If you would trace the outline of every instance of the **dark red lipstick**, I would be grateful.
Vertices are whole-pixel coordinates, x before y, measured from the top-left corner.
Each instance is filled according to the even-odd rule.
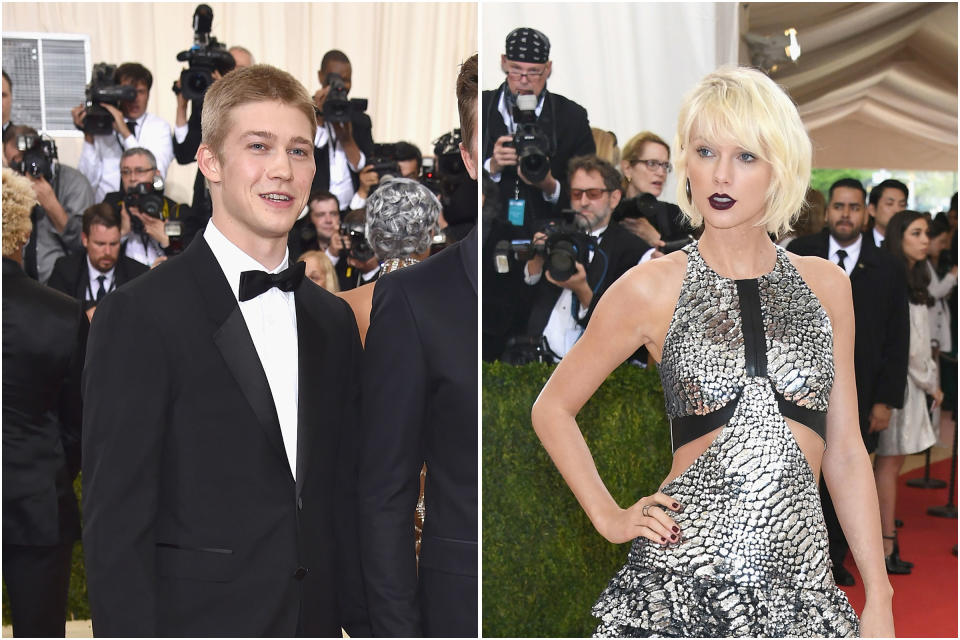
[[[711,207],[717,210],[726,210],[732,207],[736,202],[736,200],[725,194],[713,194],[708,198]]]

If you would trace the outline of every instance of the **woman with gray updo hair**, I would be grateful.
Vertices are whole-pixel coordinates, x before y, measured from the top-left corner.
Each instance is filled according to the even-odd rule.
[[[386,261],[413,261],[415,257],[428,251],[441,209],[441,203],[430,190],[415,180],[397,177],[383,181],[366,202],[366,220],[365,233],[367,240],[379,259],[384,260],[383,274],[407,264],[387,265]]]

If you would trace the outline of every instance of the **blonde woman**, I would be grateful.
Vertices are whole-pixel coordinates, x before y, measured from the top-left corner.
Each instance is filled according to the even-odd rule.
[[[311,250],[300,255],[297,261],[306,263],[306,268],[305,275],[319,286],[332,293],[339,293],[338,279],[336,274],[334,265],[324,251],[315,250]]]
[[[586,332],[559,365],[532,409],[533,425],[541,441],[599,533],[613,543],[634,541],[625,566],[614,577],[592,610],[600,620],[597,636],[820,636],[893,635],[890,585],[884,569],[878,508],[870,463],[859,434],[853,364],[853,313],[849,281],[827,260],[792,255],[771,243],[769,232],[779,236],[799,210],[810,175],[811,145],[793,103],[773,81],[755,69],[724,68],[705,77],[686,98],[680,110],[676,143],[679,200],[692,225],[704,229],[700,240],[678,251],[635,267],[616,282],[601,301]],[[673,464],[659,491],[622,509],[606,489],[574,417],[607,375],[641,345],[659,362],[674,450]],[[866,604],[860,621],[833,580],[818,490],[821,469],[865,584]]]

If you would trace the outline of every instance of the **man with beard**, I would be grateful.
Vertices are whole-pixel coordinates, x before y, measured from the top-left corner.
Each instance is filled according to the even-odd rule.
[[[902,408],[906,383],[909,340],[909,322],[906,280],[904,270],[889,253],[877,248],[872,241],[872,231],[860,234],[866,214],[866,192],[860,182],[850,177],[836,181],[830,188],[827,210],[827,229],[819,233],[797,238],[789,244],[788,250],[798,254],[818,256],[834,262],[850,276],[855,316],[855,346],[854,361],[861,431],[868,453],[876,449],[879,432],[888,427],[892,408]],[[836,583],[843,585],[853,585],[853,576],[842,566],[848,547],[825,487],[821,481],[821,495],[830,542],[830,551]]]
[[[105,202],[90,206],[83,214],[81,240],[84,252],[62,256],[56,263],[49,281],[49,286],[81,301],[91,318],[96,306],[104,296],[126,282],[148,271],[148,267],[133,259],[120,255],[120,219],[114,208]]]

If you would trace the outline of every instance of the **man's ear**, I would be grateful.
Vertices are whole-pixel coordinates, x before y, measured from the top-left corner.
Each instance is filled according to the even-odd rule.
[[[552,73],[552,60],[548,60],[546,64],[545,71],[546,78],[549,79]]]
[[[473,180],[477,180],[477,167],[475,162],[463,143],[461,142],[459,145],[460,154],[468,173]]]
[[[88,238],[86,234],[87,233],[81,232],[81,242],[84,249],[87,249],[88,243]]]
[[[874,205],[870,204],[868,204],[866,208],[868,214],[870,218],[875,218],[876,210]]]
[[[615,210],[622,198],[622,191],[618,188],[611,191],[610,196],[611,208]]]
[[[198,149],[196,158],[199,170],[210,184],[218,183],[222,180],[221,175],[221,164],[216,154],[210,147],[205,144],[201,144]]]

